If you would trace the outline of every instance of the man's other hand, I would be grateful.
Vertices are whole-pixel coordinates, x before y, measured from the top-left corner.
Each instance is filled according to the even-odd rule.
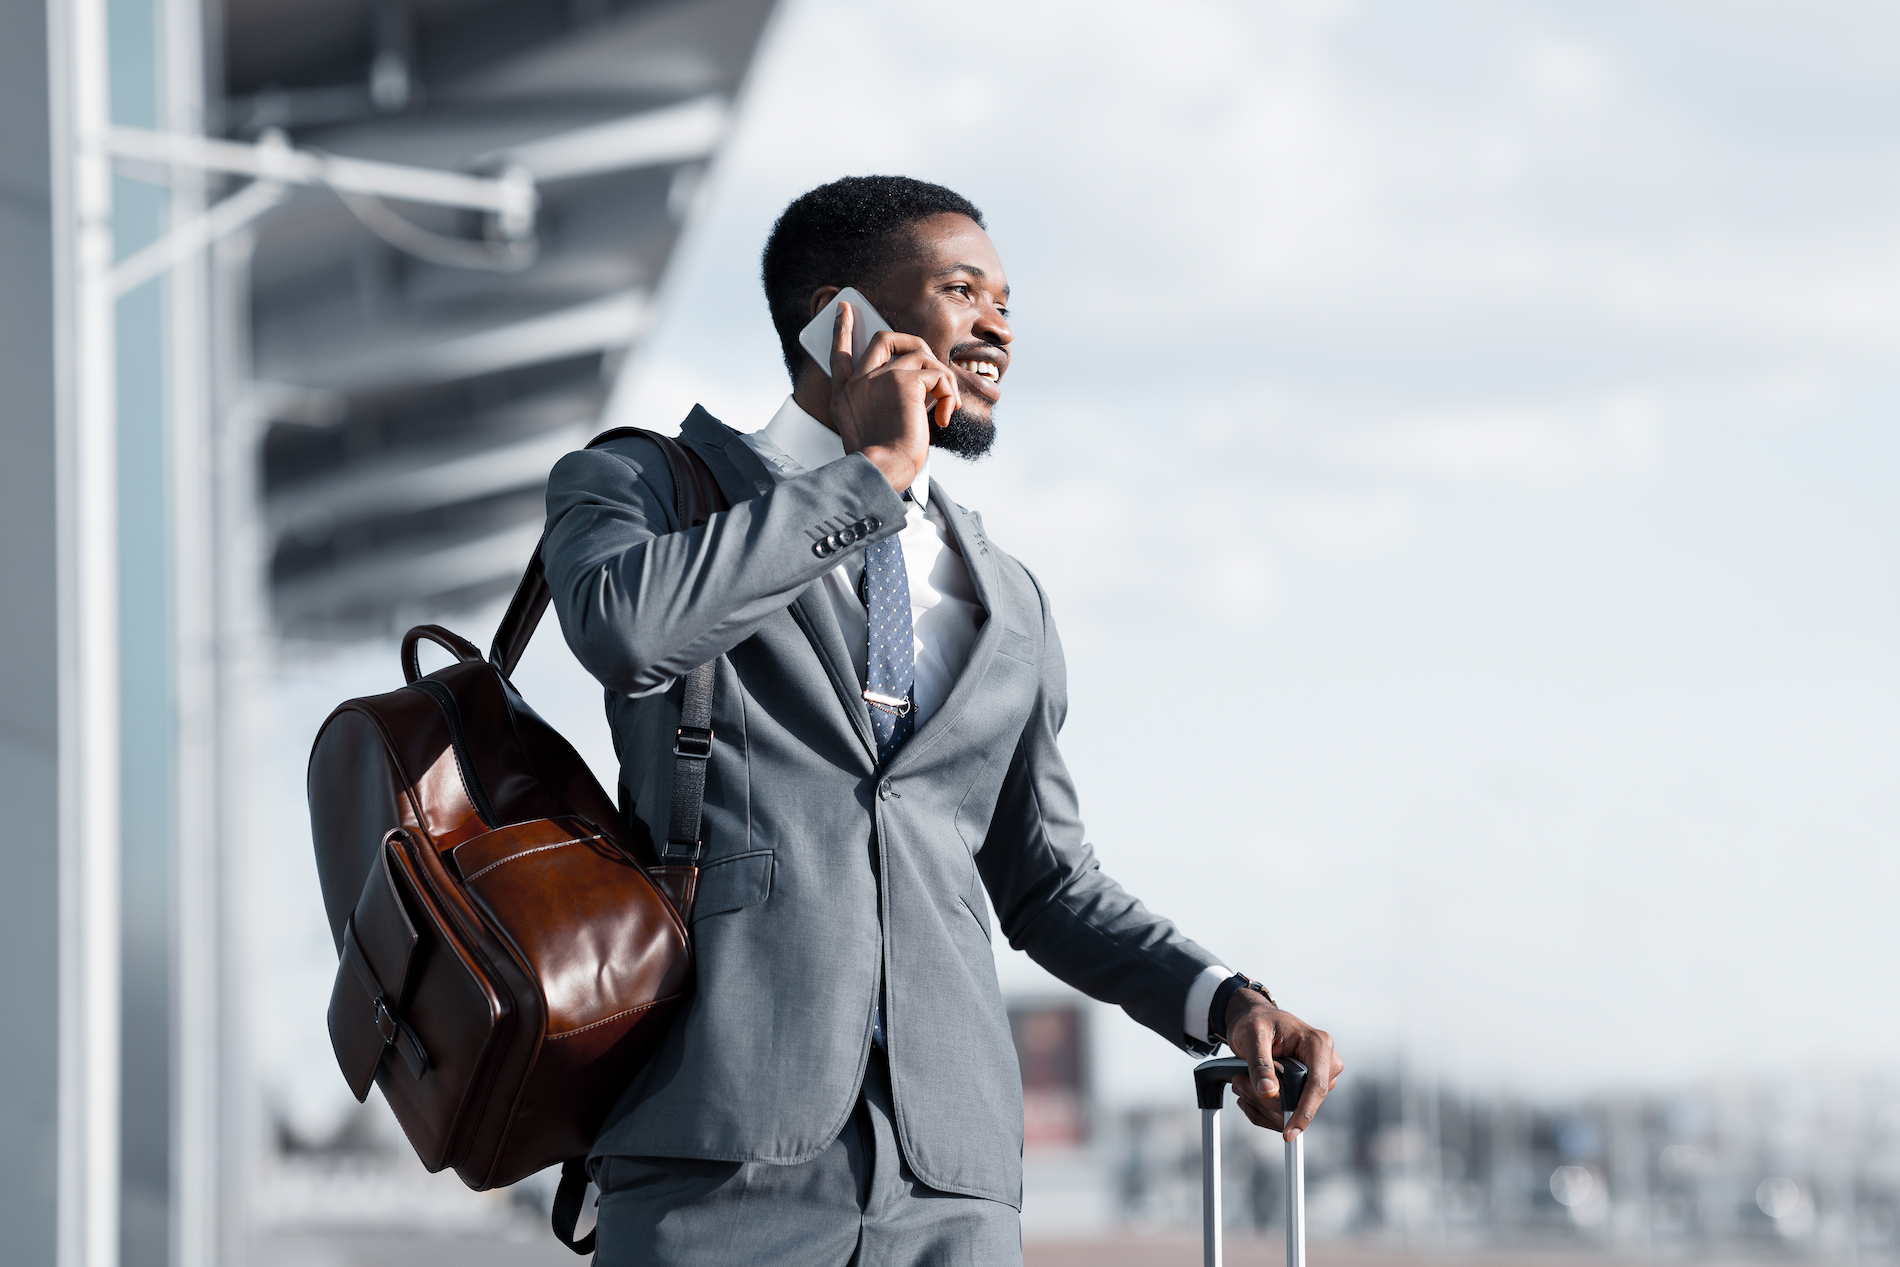
[[[1285,1139],[1292,1140],[1311,1124],[1321,1103],[1344,1070],[1329,1034],[1272,1005],[1255,990],[1243,989],[1235,993],[1227,1005],[1227,1042],[1235,1054],[1249,1061],[1248,1074],[1236,1076],[1232,1084],[1241,1110],[1255,1125],[1282,1132]],[[1278,1056],[1292,1056],[1307,1066],[1309,1073],[1303,1093],[1290,1119],[1282,1121],[1278,1077],[1272,1061]]]
[[[928,453],[930,421],[945,427],[961,403],[954,376],[920,337],[887,331],[874,336],[855,366],[851,353],[854,316],[850,303],[840,304],[832,339],[830,417],[841,438],[846,454],[862,452],[900,494],[911,486]]]

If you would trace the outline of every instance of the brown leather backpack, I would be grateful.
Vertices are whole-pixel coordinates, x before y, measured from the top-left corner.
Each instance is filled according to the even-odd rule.
[[[615,807],[571,745],[530,708],[508,679],[550,600],[538,546],[485,659],[471,643],[438,625],[417,626],[401,642],[404,688],[345,702],[331,714],[313,743],[307,783],[320,882],[340,961],[327,1018],[341,1071],[360,1102],[377,1083],[428,1171],[450,1167],[474,1190],[508,1185],[557,1162],[565,1165],[555,1215],[556,1235],[577,1252],[591,1252],[593,1237],[571,1240],[586,1180],[582,1164],[605,1115],[659,1042],[691,983],[688,933],[710,725],[713,665],[700,666],[684,679],[669,841],[657,851],[637,819]],[[678,523],[695,526],[728,505],[702,460],[669,438],[641,432],[659,445],[672,472]],[[422,676],[417,652],[423,638],[450,650],[458,663]],[[634,432],[618,428],[591,444]]]

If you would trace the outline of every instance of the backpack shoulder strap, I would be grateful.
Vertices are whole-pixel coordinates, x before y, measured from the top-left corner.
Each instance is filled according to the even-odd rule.
[[[683,678],[680,720],[673,749],[675,761],[668,829],[660,849],[662,866],[697,863],[702,844],[701,831],[706,769],[711,753],[715,660],[691,669]],[[667,459],[674,480],[677,517],[682,529],[699,526],[716,512],[730,507],[705,461],[696,452],[668,437],[651,436]],[[680,904],[690,906],[690,895]]]
[[[591,448],[616,439],[639,435],[658,445],[666,461],[674,484],[674,507],[681,530],[702,524],[711,514],[731,507],[706,461],[697,452],[666,436],[630,426],[611,429],[591,439],[586,447]],[[539,625],[551,597],[546,581],[543,555],[544,533],[498,626],[488,659],[505,676],[510,676]]]

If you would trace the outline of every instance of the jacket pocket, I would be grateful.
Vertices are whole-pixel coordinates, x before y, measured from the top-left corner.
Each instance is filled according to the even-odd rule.
[[[976,922],[986,941],[993,940],[988,914],[988,904],[982,889],[980,874],[972,861],[972,880],[968,891],[959,895],[959,900],[967,912]]]
[[[1037,646],[1033,639],[1025,635],[1006,628],[1003,632],[998,648],[1000,654],[1029,665],[1036,665],[1038,661]]]
[[[693,905],[692,921],[696,923],[706,917],[745,908],[765,900],[770,894],[774,863],[774,851],[762,850],[722,858],[704,866],[699,871]]]

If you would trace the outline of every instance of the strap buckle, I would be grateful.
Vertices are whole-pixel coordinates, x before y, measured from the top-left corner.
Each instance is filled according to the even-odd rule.
[[[713,732],[710,728],[682,726],[677,729],[673,752],[678,757],[699,760],[707,760],[710,756]]]
[[[387,1006],[384,997],[380,995],[374,1000],[373,1009],[374,1023],[386,1046],[394,1043],[399,1033],[398,1022]]]

